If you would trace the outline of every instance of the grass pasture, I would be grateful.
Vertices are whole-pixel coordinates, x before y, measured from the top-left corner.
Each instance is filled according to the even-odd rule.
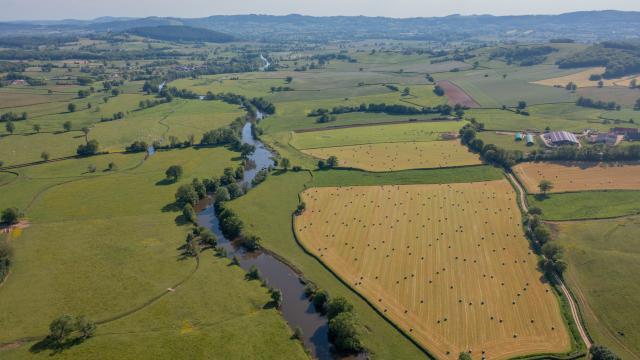
[[[412,122],[382,125],[360,126],[347,128],[301,132],[295,132],[290,142],[291,145],[301,150],[352,145],[358,145],[378,143],[423,141],[436,140],[441,137],[441,133],[448,132],[456,132],[466,123],[458,121],[435,121],[433,122]]]
[[[331,156],[336,156],[339,161],[339,166],[355,168],[370,171],[394,171],[410,169],[419,169],[451,167],[481,164],[479,156],[471,152],[457,140],[443,141],[385,143],[309,149],[302,152],[320,159],[325,159]]]
[[[536,269],[536,256],[530,251],[522,230],[515,194],[507,180],[489,182],[453,184],[324,188],[309,188],[300,195],[307,205],[306,211],[296,218],[294,227],[299,240],[313,254],[362,295],[382,313],[439,358],[457,359],[459,352],[472,350],[474,357],[485,356],[492,359],[503,359],[535,353],[560,353],[569,351],[571,344],[555,295],[548,285],[540,281],[541,275]]]
[[[623,359],[640,359],[640,314],[637,310],[637,305],[640,301],[640,284],[636,279],[640,269],[639,241],[637,234],[640,218],[633,217],[624,219],[568,222],[554,224],[555,241],[565,248],[565,259],[569,265],[564,277],[580,304],[586,325],[595,342],[607,346]]]
[[[591,191],[558,193],[550,194],[546,196],[538,195],[528,195],[528,199],[529,205],[538,207],[543,210],[543,218],[546,220],[557,221],[610,218],[617,217],[640,214],[640,191],[616,190],[600,190],[598,191]]]
[[[634,163],[599,163],[577,162],[525,162],[514,167],[514,172],[525,186],[528,193],[539,193],[538,184],[543,180],[550,180],[553,184],[552,192],[565,192],[612,189],[623,190],[640,190],[640,164]]]
[[[270,298],[267,289],[257,283],[243,280],[244,271],[230,266],[228,260],[214,257],[210,251],[202,252],[199,269],[193,259],[181,259],[178,248],[182,244],[189,229],[167,205],[173,202],[176,188],[182,183],[220,173],[224,167],[237,165],[235,153],[223,148],[176,150],[159,152],[142,162],[143,154],[116,154],[44,164],[21,169],[19,178],[0,187],[2,207],[17,206],[24,210],[31,225],[10,239],[16,255],[11,274],[0,288],[0,343],[10,342],[20,337],[45,335],[50,320],[62,314],[87,315],[90,319],[103,320],[140,308],[128,316],[99,325],[95,337],[56,355],[62,358],[91,358],[98,357],[132,359],[151,357],[169,359],[184,356],[222,358],[270,358],[278,356],[300,359],[307,358],[299,341],[290,339],[291,331],[276,310],[263,308]],[[2,352],[2,359],[51,358],[51,351],[30,351],[31,342]],[[184,167],[185,178],[173,184],[162,183],[165,169],[173,163]],[[107,161],[114,161],[120,168],[116,171],[104,171]],[[99,170],[95,173],[86,173],[86,165],[94,163]],[[163,293],[164,297],[146,306],[148,300]],[[172,291],[166,290],[181,281],[186,281]]]

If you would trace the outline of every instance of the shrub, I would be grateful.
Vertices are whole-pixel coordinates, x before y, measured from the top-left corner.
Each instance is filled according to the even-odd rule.
[[[319,290],[314,293],[312,300],[312,302],[316,310],[317,311],[323,314],[326,312],[326,305],[329,298],[327,291],[323,290]]]
[[[175,196],[176,201],[178,205],[183,206],[187,204],[191,204],[192,206],[198,203],[199,198],[198,195],[191,184],[182,184],[177,190]]]
[[[186,220],[190,222],[195,223],[196,219],[197,219],[195,211],[193,207],[190,203],[186,203],[182,210],[182,213],[185,219]]]
[[[255,265],[252,265],[247,274],[246,273],[246,278],[249,280],[258,280],[260,279],[260,275],[259,271]]]

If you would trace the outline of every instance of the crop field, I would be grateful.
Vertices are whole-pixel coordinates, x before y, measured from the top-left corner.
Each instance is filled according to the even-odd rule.
[[[611,189],[640,190],[640,164],[634,163],[599,163],[577,162],[545,162],[541,163],[523,163],[516,166],[514,171],[529,193],[539,193],[538,185],[541,180],[550,180],[553,184],[552,192],[561,192]]]
[[[635,359],[640,357],[640,314],[637,310],[637,305],[640,300],[640,284],[636,279],[640,269],[640,254],[638,250],[640,243],[637,234],[640,218],[636,217],[612,220],[581,221],[552,224],[556,234],[554,241],[565,248],[565,258],[569,265],[564,277],[580,304],[590,334],[596,343],[602,344],[612,349],[623,359]]]
[[[563,87],[572,81],[578,88],[591,87],[597,87],[599,80],[589,80],[589,77],[594,74],[602,75],[605,71],[605,67],[594,67],[569,75],[546,79],[532,82],[536,84],[548,86],[559,86]],[[603,86],[608,87],[620,86],[623,87],[628,87],[632,79],[638,79],[637,75],[608,79],[602,78]]]
[[[446,80],[444,81],[439,81],[438,85],[443,88],[445,94],[449,100],[449,105],[455,105],[457,104],[471,108],[480,107],[480,105],[467,93],[462,89],[452,82]]]
[[[530,250],[523,233],[515,194],[507,180],[458,184],[311,188],[302,192],[302,199],[307,205],[306,211],[295,219],[295,231],[303,245],[374,306],[437,357],[455,359],[461,351],[472,351],[473,356],[500,359],[535,353],[562,353],[570,350],[570,341],[555,295],[548,285],[540,281],[541,275],[536,269],[536,257]]]
[[[340,167],[351,167],[371,171],[395,171],[408,169],[431,168],[438,168],[481,164],[479,156],[471,152],[456,140],[446,141],[410,142],[388,143],[382,143],[336,147],[318,148],[302,150],[307,154],[320,159],[325,159],[331,156],[337,156]]]
[[[306,149],[378,143],[438,140],[443,132],[456,132],[467,122],[453,121],[434,121],[432,122],[412,122],[393,124],[335,129],[315,131],[299,132],[294,133],[291,141],[291,145],[301,150]]]

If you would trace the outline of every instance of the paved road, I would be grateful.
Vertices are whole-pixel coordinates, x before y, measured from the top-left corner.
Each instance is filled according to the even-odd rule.
[[[592,346],[592,342],[588,336],[583,324],[579,315],[577,304],[566,286],[562,280],[555,273],[554,275],[555,281],[559,284],[560,288],[564,295],[568,300],[572,316],[579,332],[580,336],[588,349]],[[520,200],[520,204],[522,208],[525,212],[528,212],[528,207],[526,199],[526,194],[522,186],[516,178],[511,173],[507,173],[507,175],[516,187],[519,194]]]

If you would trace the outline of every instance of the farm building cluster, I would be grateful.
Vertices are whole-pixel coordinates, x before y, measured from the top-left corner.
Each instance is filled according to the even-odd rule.
[[[516,132],[513,139],[517,142],[525,142],[527,146],[532,146],[536,144],[535,137],[538,135],[544,146],[551,148],[562,146],[575,146],[580,147],[583,139],[586,143],[593,144],[603,144],[611,146],[619,145],[623,141],[636,141],[640,140],[640,132],[638,128],[628,128],[616,127],[611,128],[609,132],[599,132],[592,130],[586,130],[579,134],[574,133],[567,131],[550,131],[539,134],[532,132]]]

